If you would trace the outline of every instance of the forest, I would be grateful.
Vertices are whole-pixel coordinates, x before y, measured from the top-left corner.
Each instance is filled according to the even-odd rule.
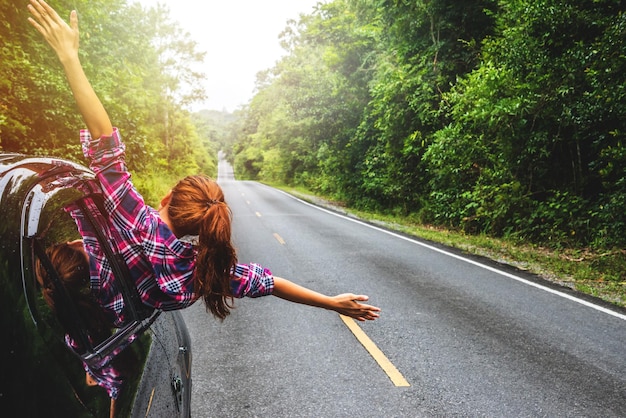
[[[125,0],[49,0],[50,4],[66,22],[72,9],[78,10],[80,37],[80,58],[86,73],[115,125],[119,127],[127,145],[127,160],[135,183],[149,203],[156,205],[159,199],[181,176],[199,172],[215,174],[217,148],[210,135],[203,134],[204,124],[194,124],[188,106],[206,97],[200,82],[205,76],[196,68],[204,62],[205,56],[179,24],[170,18],[168,9],[160,4],[149,9]],[[40,35],[28,22],[27,1],[0,0],[0,69],[0,151],[63,157],[85,164],[79,144],[79,131],[84,126],[61,67],[56,56]]]
[[[286,53],[273,67],[258,73],[253,98],[233,114],[188,111],[190,105],[203,99],[201,66],[208,59],[161,5],[148,10],[124,0],[50,0],[64,17],[77,8],[81,25],[81,59],[103,102],[128,142],[128,161],[139,188],[152,204],[181,175],[199,171],[215,175],[217,149],[225,150],[239,178],[300,187],[358,209],[396,215],[415,222],[467,233],[507,238],[555,249],[584,248],[624,261],[626,240],[626,5],[620,0],[342,0],[321,2],[310,12],[286,24],[279,40]],[[76,135],[82,125],[57,59],[28,23],[25,4],[0,0],[0,28],[3,44],[0,53],[0,149],[4,151],[63,156],[81,161]],[[612,279],[626,284],[623,271]]]
[[[315,12],[289,24],[280,38],[288,54],[272,68],[257,77],[257,93],[241,116],[234,158],[236,169],[250,178],[304,186],[362,209],[396,213],[419,222],[496,236],[509,236],[553,247],[590,246],[597,248],[623,248],[626,243],[626,19],[624,2],[613,0],[420,0],[337,0],[318,6]]]

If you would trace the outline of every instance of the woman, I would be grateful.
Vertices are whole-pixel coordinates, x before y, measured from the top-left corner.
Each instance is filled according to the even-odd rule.
[[[85,75],[78,57],[79,39],[77,11],[71,11],[69,26],[44,0],[32,0],[28,7],[32,17],[28,20],[43,36],[56,53],[62,65],[75,99],[88,129],[80,132],[84,155],[90,159],[90,167],[97,175],[93,187],[103,194],[106,214],[105,229],[125,259],[143,303],[151,307],[164,310],[182,309],[203,298],[208,311],[221,320],[229,314],[233,298],[262,296],[271,294],[290,301],[333,310],[361,321],[377,319],[380,309],[360,302],[368,300],[367,296],[348,293],[330,297],[303,287],[282,278],[273,276],[269,270],[255,264],[238,264],[235,251],[231,243],[231,212],[225,202],[221,188],[206,176],[190,176],[180,181],[162,200],[158,211],[146,205],[132,183],[124,161],[125,147],[118,129],[113,127],[106,111]],[[67,209],[75,219],[83,239],[82,245],[89,259],[92,292],[118,325],[124,322],[123,298],[115,289],[112,271],[89,223],[85,221],[81,209],[74,206]],[[187,235],[198,235],[198,242],[195,246],[181,239]],[[96,202],[91,202],[92,208],[96,212]]]

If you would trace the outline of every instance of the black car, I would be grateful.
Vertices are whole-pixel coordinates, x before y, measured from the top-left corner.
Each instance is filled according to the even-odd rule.
[[[93,365],[105,361],[115,362],[124,373],[124,385],[115,404],[116,416],[190,417],[191,373],[191,351],[189,334],[179,312],[146,311],[130,292],[124,293],[125,303],[132,308],[131,319],[120,328],[101,326],[106,332],[94,333],[99,316],[98,307],[89,297],[89,282],[84,283],[84,289],[61,281],[47,255],[45,248],[81,238],[74,222],[64,209],[67,205],[89,197],[80,184],[95,177],[87,167],[63,159],[34,157],[17,154],[0,154],[0,323],[1,341],[0,364],[0,406],[3,413],[26,417],[55,417],[110,416],[111,402],[106,390],[89,380],[82,364]],[[37,268],[46,270],[46,282],[35,272]],[[129,277],[114,277],[128,288]],[[67,342],[69,336],[79,344],[73,346]],[[111,259],[113,266],[120,261]]]

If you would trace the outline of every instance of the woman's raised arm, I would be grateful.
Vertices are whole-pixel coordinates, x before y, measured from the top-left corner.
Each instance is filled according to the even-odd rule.
[[[59,17],[58,13],[43,0],[31,0],[28,9],[32,16],[28,20],[42,35],[56,53],[63,67],[74,97],[85,122],[93,138],[98,138],[112,134],[113,128],[107,113],[88,80],[81,65],[78,54],[79,44],[78,18],[75,9],[71,12],[69,25]]]

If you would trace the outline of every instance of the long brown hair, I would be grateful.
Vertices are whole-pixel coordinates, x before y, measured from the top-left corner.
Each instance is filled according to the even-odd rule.
[[[173,188],[169,204],[168,214],[175,234],[179,237],[187,235],[198,235],[198,253],[194,275],[194,290],[204,301],[208,310],[217,318],[224,319],[231,311],[233,299],[230,288],[230,282],[231,270],[237,262],[236,252],[231,241],[231,226],[232,214],[224,199],[223,191],[216,182],[204,175],[193,175],[183,179]]]
[[[85,255],[66,244],[62,243],[46,248],[45,253],[54,269],[63,286],[73,295],[80,293],[80,288],[89,283],[89,265],[85,258]],[[54,288],[54,284],[49,276],[47,271],[38,259],[35,266],[36,277],[42,289],[44,298],[51,308],[56,312],[56,293],[60,291]]]
[[[45,253],[59,280],[56,285],[38,257],[35,266],[35,274],[38,282],[41,287],[42,295],[45,301],[56,315],[66,332],[76,339],[76,335],[71,335],[78,330],[72,328],[73,320],[69,317],[75,313],[65,306],[67,301],[61,297],[61,292],[65,292],[68,297],[72,300],[91,337],[98,343],[110,336],[113,325],[106,317],[100,306],[91,296],[89,281],[90,277],[89,266],[84,253],[71,247],[66,242],[46,248]],[[62,285],[64,290],[57,287]]]

